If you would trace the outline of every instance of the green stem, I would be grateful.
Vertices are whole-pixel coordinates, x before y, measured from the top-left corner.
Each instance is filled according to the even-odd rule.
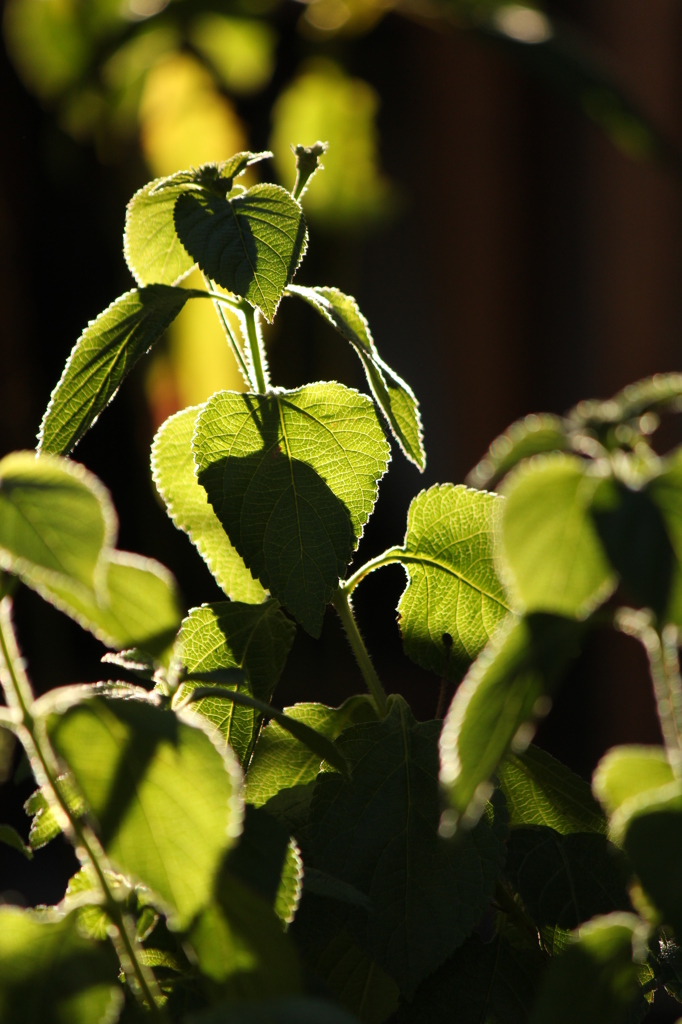
[[[156,1001],[160,994],[153,974],[139,961],[134,930],[112,890],[107,879],[108,861],[97,838],[89,827],[73,815],[58,786],[59,767],[48,740],[33,716],[34,699],[29,681],[25,673],[15,636],[11,614],[11,599],[7,597],[0,602],[0,682],[7,704],[15,713],[18,727],[16,731],[25,749],[37,781],[47,789],[50,804],[67,824],[67,831],[81,862],[92,867],[98,880],[105,907],[118,932],[117,951],[127,974],[131,972],[135,983],[133,987],[158,1022],[164,1022],[168,1018]]]
[[[206,296],[212,298],[217,315],[228,341],[229,346],[234,356],[247,387],[253,387],[254,383],[251,379],[242,351],[229,325],[223,309],[223,304],[238,311],[239,304],[234,302],[211,289],[211,282],[204,276],[204,280],[209,291]]]
[[[269,384],[267,363],[258,322],[256,309],[244,300],[239,308],[244,324],[246,340],[248,344],[251,367],[252,372],[251,377],[257,393],[263,394],[267,392]]]
[[[386,714],[387,696],[375,670],[359,630],[354,616],[349,594],[345,586],[340,587],[335,591],[332,602],[339,616],[366,684],[376,706],[379,716],[383,718]]]
[[[379,568],[391,564],[404,564],[406,555],[403,548],[395,546],[361,566],[353,575],[343,582],[340,586],[349,596],[357,585],[369,574]]]

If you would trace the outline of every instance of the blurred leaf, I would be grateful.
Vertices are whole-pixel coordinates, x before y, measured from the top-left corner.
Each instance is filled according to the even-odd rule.
[[[51,807],[44,787],[40,787],[24,802],[24,810],[32,819],[29,834],[29,844],[33,850],[39,850],[60,833],[62,829]],[[82,816],[86,809],[85,803],[68,774],[61,774],[57,780],[59,790],[73,816],[77,818]]]
[[[175,227],[182,244],[210,279],[259,308],[268,321],[272,321],[285,288],[294,276],[307,247],[307,230],[300,206],[284,188],[264,183],[232,197],[223,198],[203,191],[193,193],[183,192],[177,199],[174,210]]]
[[[458,485],[444,484],[431,487],[412,500],[408,513],[407,528],[403,547],[391,551],[406,569],[409,581],[398,605],[401,631],[406,653],[418,664],[444,677],[459,680],[510,610],[509,600],[495,570],[494,557],[494,535],[503,504],[499,496],[480,492]]]
[[[663,619],[682,628],[682,514],[680,508],[682,493],[682,448],[676,448],[663,462],[662,470],[648,485],[646,489],[647,496],[654,504],[662,520],[665,532],[665,543],[658,542],[658,548],[652,550],[652,546],[641,555],[657,553],[660,561],[664,556],[662,578],[660,584],[661,590],[667,582]],[[641,565],[637,566],[643,570],[645,581],[656,572],[655,568]]]
[[[579,624],[566,619],[538,614],[514,621],[497,635],[472,667],[453,699],[445,720],[440,741],[441,759],[441,779],[456,815],[475,822],[491,789],[489,780],[508,751],[523,752],[532,737],[536,720],[546,714],[551,704],[549,697],[569,662],[578,652],[583,629]]]
[[[593,792],[610,817],[629,800],[642,794],[668,784],[674,781],[674,775],[665,751],[663,747],[627,745],[614,747],[606,753],[597,766],[593,778]]]
[[[97,594],[73,587],[57,579],[39,589],[40,594],[107,645],[120,648],[136,646],[165,663],[169,655],[169,650],[182,618],[175,579],[164,566],[152,559],[123,551],[109,551],[102,560],[106,573],[106,589]]]
[[[394,980],[359,948],[347,931],[343,930],[321,948],[311,947],[305,951],[317,976],[323,980],[330,993],[363,1024],[381,1024],[394,1014],[398,1007],[399,999],[399,989]]]
[[[166,903],[177,927],[184,928],[210,898],[220,860],[240,832],[242,811],[239,768],[227,748],[217,749],[200,726],[199,716],[180,719],[169,711],[136,701],[108,700],[95,697],[50,717],[46,726],[56,753],[64,759],[98,822],[100,839],[114,865],[147,885]]]
[[[74,347],[44,415],[39,434],[39,450],[67,455],[94,423],[115,395],[120,385],[137,362],[163,334],[192,294],[189,290],[171,288],[164,285],[155,285],[142,289],[133,289],[117,299],[86,328]]]
[[[475,935],[467,939],[463,946],[430,977],[420,985],[412,1002],[402,1001],[397,1024],[436,1024],[455,1019],[458,1024],[528,1024],[537,984],[544,967],[544,958],[538,948],[516,948],[498,934],[491,943],[484,943]],[[456,1006],[456,1019],[452,1014]]]
[[[246,805],[243,831],[238,844],[229,854],[228,863],[229,870],[264,898],[285,925],[293,920],[300,899],[303,871],[302,863],[296,846],[280,823],[264,810],[250,805]]]
[[[310,146],[320,138],[329,142],[329,150],[324,159],[324,173],[316,175],[305,196],[306,211],[313,217],[339,230],[360,229],[386,217],[391,208],[393,196],[391,186],[380,171],[376,123],[379,101],[377,93],[366,81],[347,76],[338,65],[326,60],[318,60],[310,63],[278,97],[272,111],[273,129],[270,145],[275,154],[275,164],[280,180],[293,185],[293,164],[289,147],[295,142]]]
[[[242,668],[247,680],[236,688],[267,703],[281,674],[297,628],[282,612],[277,602],[271,599],[259,605],[248,605],[235,602],[222,602],[193,609],[183,623],[173,652],[190,674],[208,672],[221,668]],[[262,718],[255,709],[236,705],[219,697],[213,699],[209,697],[195,703],[192,708],[218,728],[243,764],[250,757]],[[200,683],[181,683],[174,700],[180,703]]]
[[[81,78],[86,68],[92,45],[92,40],[73,3],[65,3],[58,0],[9,0],[4,10],[4,33],[8,51],[26,86],[44,100],[53,99]]]
[[[33,855],[32,847],[25,844],[17,831],[11,826],[0,823],[0,843],[13,849],[24,856],[28,860],[32,859]]]
[[[682,373],[657,374],[628,385],[611,398],[605,401],[593,400],[581,401],[568,414],[569,423],[574,427],[598,430],[605,426],[626,423],[651,411],[678,411],[682,397]]]
[[[271,78],[275,67],[275,50],[277,43],[277,36],[272,26],[263,20],[230,17],[219,14],[205,13],[197,17],[190,27],[190,39],[194,45],[210,63],[229,92],[246,95],[250,95],[259,91],[267,85]]]
[[[602,835],[574,832],[564,835],[544,826],[514,829],[507,844],[508,851],[505,873],[538,928],[549,926],[570,930],[597,915],[617,910],[630,910],[630,903],[626,889],[628,870],[621,853]]]
[[[311,996],[295,997],[225,1004],[187,1017],[187,1024],[357,1024],[356,1019],[344,1010],[333,1003]]]
[[[123,990],[117,979],[118,963],[111,944],[95,944],[80,935],[74,914],[60,921],[50,919],[45,915],[8,906],[0,906],[0,1021],[4,1024],[104,1024],[115,1024],[122,1008]]]
[[[241,557],[232,545],[210,503],[205,490],[197,481],[191,445],[196,419],[202,407],[186,409],[167,420],[155,436],[152,448],[152,471],[155,484],[166,504],[169,514],[176,526],[188,534],[223,590],[232,600],[253,603],[264,599],[267,593],[245,566]]]
[[[624,803],[614,822],[618,834],[622,839],[622,845],[636,872],[647,899],[652,903],[660,916],[661,923],[671,925],[679,939],[682,934],[682,874],[680,870],[682,862],[682,790],[677,782],[662,788],[644,791]]]
[[[633,935],[640,922],[633,914],[614,913],[604,917],[595,919],[582,927],[579,933],[572,936],[570,943],[564,952],[552,958],[549,969],[541,986],[531,1019],[532,1024],[608,1024],[624,1024],[638,993],[637,967],[632,960]]]
[[[564,835],[572,833],[588,833],[605,834],[607,823],[586,782],[560,762],[532,743],[523,753],[509,754],[496,770],[510,815],[510,826],[539,825],[547,826]]]
[[[522,466],[507,480],[504,491],[508,499],[503,508],[501,537],[503,564],[510,586],[526,611],[544,611],[583,619],[610,595],[615,586],[616,578],[603,550],[590,514],[593,497],[603,478],[588,473],[586,463],[577,458],[563,455],[545,455]]]
[[[262,730],[246,775],[245,800],[259,808],[283,790],[305,785],[315,780],[321,769],[322,759],[313,751],[303,746],[275,720],[271,722]],[[371,698],[365,694],[348,698],[339,708],[331,708],[321,704],[303,703],[284,709],[289,718],[304,723],[331,741],[336,740],[345,728],[361,722],[376,721],[376,713]]]
[[[404,454],[421,470],[425,469],[426,455],[423,445],[421,418],[417,401],[410,387],[380,359],[367,322],[361,313],[355,299],[344,294],[335,288],[319,287],[311,288],[290,285],[286,292],[301,298],[318,311],[351,344],[361,360],[373,395]]]
[[[34,452],[16,452],[0,460],[0,567],[18,575],[34,589],[50,583],[69,583],[90,589],[101,585],[100,553],[104,547],[114,542],[116,529],[116,517],[107,491],[99,481],[81,465],[51,456],[36,457]]]
[[[372,909],[362,933],[361,947],[395,979],[404,994],[411,998],[418,984],[464,941],[488,905],[504,859],[502,823],[484,821],[453,843],[438,835],[440,809],[437,744],[440,721],[417,723],[401,696],[389,697],[389,713],[381,722],[356,725],[344,731],[336,743],[348,761],[352,772],[350,782],[331,772],[317,777],[306,844],[312,865],[359,888],[370,900]]]
[[[240,395],[228,392],[216,393],[197,418],[193,446],[198,479],[232,542],[252,572],[313,636],[319,636],[325,608],[346,569],[376,499],[378,484],[387,467],[389,448],[371,402],[364,396],[333,382],[267,395]]]
[[[555,451],[570,451],[571,445],[564,423],[559,417],[549,414],[532,414],[515,422],[501,435],[493,441],[484,457],[470,472],[466,481],[469,486],[480,488],[493,488],[515,466],[524,459],[540,453]]]

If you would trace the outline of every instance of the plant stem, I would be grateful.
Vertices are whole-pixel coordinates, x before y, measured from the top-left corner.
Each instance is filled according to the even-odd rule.
[[[14,632],[11,613],[11,599],[7,597],[0,602],[0,682],[7,704],[15,713],[18,727],[16,731],[25,749],[38,783],[46,788],[50,804],[67,826],[66,830],[82,863],[92,866],[98,881],[106,909],[118,932],[117,951],[127,974],[132,974],[135,983],[133,988],[158,1022],[166,1021],[166,1015],[155,999],[161,996],[152,972],[141,963],[138,956],[134,931],[107,879],[108,861],[95,835],[89,827],[73,815],[58,786],[59,767],[44,731],[33,716],[33,695],[19,651]]]
[[[349,596],[357,585],[369,574],[379,568],[391,564],[404,564],[406,558],[404,550],[397,546],[386,550],[385,552],[364,564],[350,577],[341,584],[341,587]]]
[[[249,354],[252,372],[251,377],[257,393],[264,394],[268,391],[269,378],[265,353],[258,321],[258,314],[256,309],[245,301],[240,304],[239,309],[242,317],[245,330],[245,334],[249,349]]]
[[[359,630],[354,616],[349,594],[345,586],[341,586],[335,591],[332,602],[340,618],[370,694],[374,701],[379,716],[383,718],[386,714],[387,704],[387,696],[375,670]]]
[[[204,274],[205,284],[209,290],[208,294],[213,300],[214,307],[227,338],[229,346],[232,351],[247,387],[253,387],[254,383],[251,379],[242,351],[229,325],[222,306],[227,305],[234,309],[238,309],[239,305],[211,289],[211,283]]]

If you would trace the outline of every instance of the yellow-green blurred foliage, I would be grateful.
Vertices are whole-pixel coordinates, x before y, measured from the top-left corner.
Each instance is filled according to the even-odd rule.
[[[308,216],[336,228],[355,228],[384,217],[390,209],[393,197],[390,185],[379,170],[378,135],[375,122],[379,101],[376,91],[363,80],[350,77],[336,64],[327,60],[317,60],[310,63],[279,97],[274,108],[271,144],[279,177],[289,188],[293,185],[294,167],[291,157],[291,142],[311,145],[318,140],[328,141],[329,149],[324,158],[324,171],[315,175],[306,193],[304,203]]]

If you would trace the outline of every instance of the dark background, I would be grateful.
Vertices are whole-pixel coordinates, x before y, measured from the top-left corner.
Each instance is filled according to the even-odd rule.
[[[340,236],[314,228],[299,283],[330,283],[356,295],[385,357],[412,385],[421,402],[429,462],[423,477],[397,451],[359,552],[362,561],[401,539],[410,497],[433,482],[461,481],[499,431],[532,410],[562,412],[583,397],[606,397],[623,385],[657,371],[680,370],[682,181],[667,169],[629,159],[577,111],[520,71],[506,56],[471,33],[444,31],[390,14],[368,35],[348,45],[344,55],[349,70],[373,84],[382,100],[379,122],[383,166],[400,191],[400,210],[390,223],[364,236]],[[3,51],[0,61],[0,453],[34,446],[40,418],[70,350],[84,324],[132,284],[120,251],[125,201],[148,176],[140,158],[104,167],[89,146],[76,144],[24,88]],[[157,557],[176,573],[188,608],[221,595],[187,538],[174,529],[155,495],[147,462],[153,430],[137,370],[75,454],[110,487],[120,518],[119,547]],[[537,740],[588,779],[602,752],[615,743],[660,741],[643,652],[632,640],[606,632],[595,637],[566,682]],[[548,6],[582,27],[601,49],[630,93],[675,146],[682,142],[682,3],[675,0],[603,0],[598,4],[566,1]],[[419,718],[433,716],[440,682],[403,656],[394,612],[405,578],[398,566],[369,577],[356,594],[357,616],[385,687],[408,696]],[[103,677],[102,646],[24,588],[15,601],[20,637],[37,690]],[[286,386],[333,376],[360,388],[364,382],[351,354],[306,309],[285,306],[271,348],[273,379]],[[275,701],[318,700],[334,704],[362,688],[362,679],[331,610],[320,643],[299,632]],[[66,845],[55,841],[29,864],[0,846],[0,888],[8,899],[32,903],[59,899],[76,859]],[[240,105],[254,149],[267,147],[270,102],[307,44],[296,33],[294,4],[277,14],[282,37],[277,72],[267,94]],[[9,781],[0,787],[1,819],[28,831],[21,805],[33,785]],[[678,444],[678,430],[668,426],[664,441]]]

